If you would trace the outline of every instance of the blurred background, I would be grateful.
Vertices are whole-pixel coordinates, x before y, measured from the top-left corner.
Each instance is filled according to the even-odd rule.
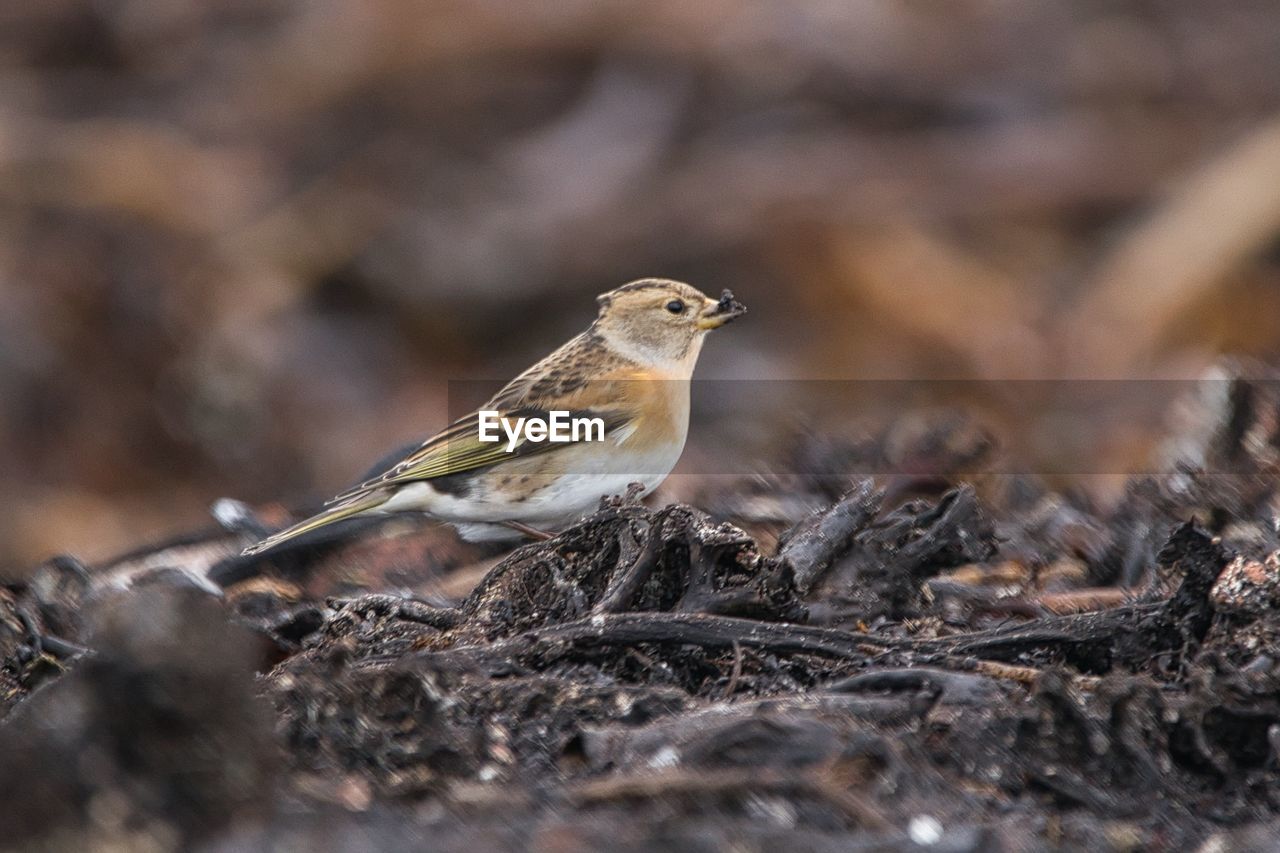
[[[384,0],[47,0],[0,4],[0,503],[0,568],[26,565],[59,551],[99,560],[151,539],[205,525],[214,498],[305,503],[337,491],[383,452],[444,425],[450,380],[507,378],[589,323],[597,293],[639,276],[680,277],[711,293],[730,286],[753,312],[708,345],[699,375],[722,380],[1196,378],[1227,351],[1274,363],[1280,347],[1280,14],[1275,0],[1035,3],[1018,0],[613,3]],[[1011,407],[1011,423],[1037,427],[1035,413]],[[701,429],[693,444],[726,440],[723,433]]]

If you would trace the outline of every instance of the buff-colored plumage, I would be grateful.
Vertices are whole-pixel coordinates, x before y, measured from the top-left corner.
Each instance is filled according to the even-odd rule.
[[[604,440],[563,443],[523,441],[516,446],[480,441],[478,411],[458,420],[383,473],[338,495],[324,511],[245,550],[254,554],[337,521],[364,514],[415,511],[456,524],[466,538],[489,538],[512,529],[535,536],[541,529],[561,527],[593,508],[602,496],[619,493],[637,481],[649,492],[667,476],[683,449],[688,425],[690,380],[706,333],[746,312],[727,290],[717,302],[685,283],[645,278],[599,296],[599,315],[589,328],[518,376],[480,408],[513,416],[542,417],[554,410],[600,419],[604,424]]]

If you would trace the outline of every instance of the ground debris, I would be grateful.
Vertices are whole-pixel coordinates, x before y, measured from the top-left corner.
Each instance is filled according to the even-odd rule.
[[[558,536],[501,554],[448,545],[439,534],[364,526],[273,560],[210,562],[200,536],[138,552],[102,570],[62,556],[0,591],[1,750],[23,783],[7,792],[6,843],[57,848],[58,838],[230,850],[312,838],[316,820],[350,843],[387,847],[587,849],[607,842],[639,849],[773,848],[786,843],[819,850],[976,849],[1214,844],[1275,823],[1280,800],[1280,618],[1276,614],[1275,498],[1252,477],[1271,461],[1254,443],[1230,456],[1247,490],[1177,464],[1135,483],[1110,514],[1021,476],[995,488],[945,479],[791,481],[773,505],[808,513],[758,537],[764,515],[738,523],[682,503],[651,509],[626,496],[611,500]]]

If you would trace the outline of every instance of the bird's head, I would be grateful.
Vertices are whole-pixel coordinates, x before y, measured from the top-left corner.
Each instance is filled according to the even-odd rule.
[[[719,327],[746,313],[746,307],[735,299],[729,290],[725,290],[719,299],[712,299],[690,285],[667,279],[641,279],[598,296],[599,314],[593,328],[618,350],[638,360],[654,363],[687,364],[691,370],[707,331]]]

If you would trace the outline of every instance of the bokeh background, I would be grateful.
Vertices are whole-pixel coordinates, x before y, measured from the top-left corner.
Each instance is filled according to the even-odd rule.
[[[342,487],[383,451],[444,425],[450,380],[508,377],[587,324],[598,292],[639,276],[678,276],[712,292],[731,286],[753,311],[709,346],[699,373],[724,380],[1197,377],[1227,351],[1274,363],[1280,347],[1280,14],[1275,0],[1053,3],[1018,0],[620,3],[381,0],[44,0],[0,5],[0,546],[0,567],[24,566],[59,551],[97,560],[151,539],[206,524],[215,497],[306,503]],[[692,441],[724,441],[702,429]]]

